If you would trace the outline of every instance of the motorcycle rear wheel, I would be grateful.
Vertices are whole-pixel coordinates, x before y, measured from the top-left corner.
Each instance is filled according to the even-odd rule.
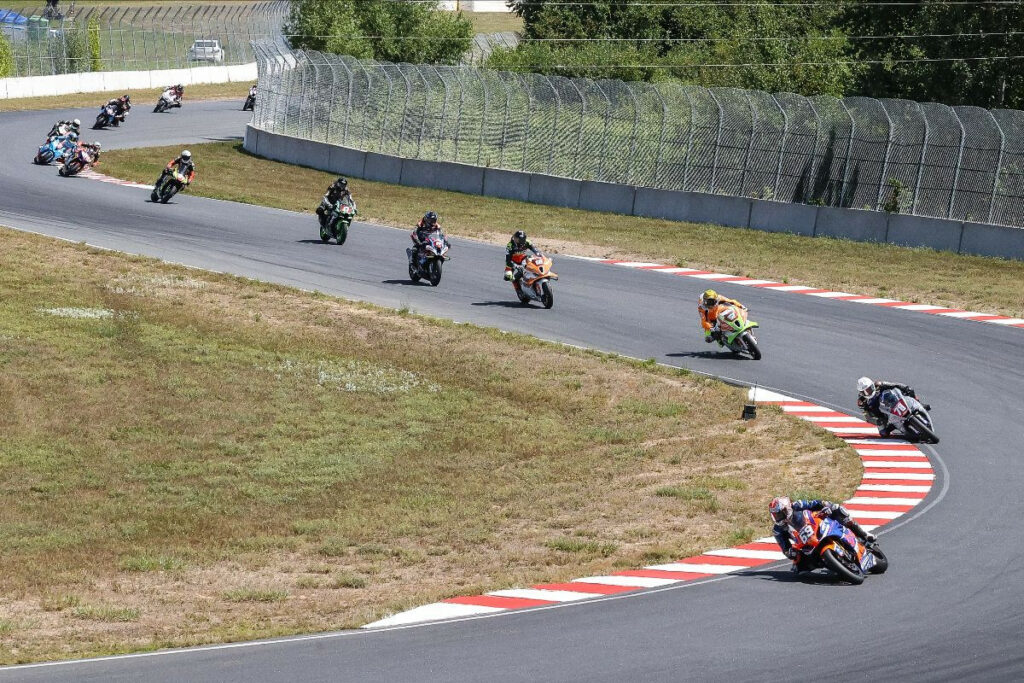
[[[863,574],[858,571],[854,571],[850,566],[831,549],[827,549],[822,553],[821,558],[826,567],[841,579],[854,585],[858,585],[862,584],[865,578]]]
[[[916,415],[912,415],[908,420],[909,425],[912,430],[916,432],[915,436],[921,440],[931,444],[935,444],[939,443],[939,437]]]

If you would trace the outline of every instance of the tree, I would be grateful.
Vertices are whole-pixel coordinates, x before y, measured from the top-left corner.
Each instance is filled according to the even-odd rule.
[[[787,90],[809,95],[818,94],[842,95],[853,82],[854,72],[846,57],[846,42],[842,33],[832,26],[839,10],[819,6],[810,8],[779,0],[768,4],[714,6],[702,1],[689,6],[675,2],[632,4],[608,0],[579,5],[529,0],[509,0],[508,5],[524,19],[525,42],[512,54],[497,51],[488,62],[491,66],[569,75],[631,79],[656,80],[670,78],[706,86],[731,86],[768,90]]]
[[[1005,58],[1024,54],[1024,34],[1004,35],[1024,25],[1024,3],[999,4],[985,3],[954,5],[938,2],[920,2],[912,5],[863,8],[854,4],[845,12],[843,24],[848,35],[881,36],[886,38],[857,41],[854,55],[861,60],[881,63],[866,65],[858,82],[858,90],[866,95],[989,107],[1024,108],[1024,74],[1021,61]],[[894,38],[899,35],[939,37]]]
[[[300,0],[294,3],[286,30],[293,46],[396,62],[429,63],[458,63],[472,43],[472,25],[462,14],[441,11],[436,1],[408,3],[385,0]]]
[[[13,51],[7,38],[0,32],[0,77],[8,77],[13,75],[15,66]]]

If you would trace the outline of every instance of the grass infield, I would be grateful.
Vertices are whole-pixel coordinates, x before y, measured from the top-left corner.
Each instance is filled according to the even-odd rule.
[[[409,226],[430,207],[437,210],[450,233],[504,245],[512,231],[524,226],[533,241],[549,252],[667,263],[739,275],[982,312],[1024,317],[1024,262],[960,255],[932,250],[791,235],[575,210],[427,189],[420,189],[354,179],[351,183],[363,219],[390,225]],[[333,175],[255,157],[244,151],[239,143],[213,143],[191,146],[199,168],[199,179],[189,190],[198,195],[300,211],[313,211]],[[103,173],[140,182],[153,182],[167,158],[181,150],[175,147],[112,151],[104,155]],[[250,180],[256,176],[262,180],[256,187]]]
[[[765,503],[773,493],[810,493],[841,501],[860,479],[859,460],[841,441],[775,409],[761,408],[757,421],[741,421],[742,391],[680,371],[482,329],[0,229],[0,510],[0,664],[95,655],[353,627],[395,611],[455,595],[568,579],[673,559],[767,534]]]

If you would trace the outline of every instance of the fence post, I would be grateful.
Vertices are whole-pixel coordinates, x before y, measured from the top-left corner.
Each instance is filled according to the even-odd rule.
[[[531,85],[526,83],[526,76],[518,75],[525,88],[528,99],[528,106],[523,137],[523,156],[521,170],[526,172],[526,166],[528,155],[528,142],[531,123],[533,104],[533,97]]]
[[[911,206],[911,215],[917,215],[917,210],[920,187],[921,184],[930,134],[930,128],[927,115],[920,103],[915,103],[924,123],[924,138],[922,144],[922,149],[919,160],[919,166]]]
[[[442,110],[440,118],[438,135],[437,136],[437,144],[435,152],[435,160],[440,160],[444,135],[444,124],[447,116],[448,96],[448,90],[447,81],[442,77],[440,72],[435,65],[432,67],[441,83],[444,89],[444,97],[442,105]]]
[[[885,106],[884,102],[880,100],[876,100],[879,104],[886,118],[888,125],[888,139],[883,163],[882,172],[879,183],[879,188],[875,208],[875,210],[879,210],[882,205],[882,195],[887,182],[886,178],[893,142],[894,124]]]
[[[772,194],[772,198],[777,200],[778,193],[781,183],[781,175],[782,161],[786,143],[788,139],[788,116],[784,108],[774,95],[770,95],[773,101],[779,109],[783,117],[783,130],[780,143],[776,174]],[[817,130],[816,137],[815,144],[817,141]],[[812,166],[813,164],[813,155],[812,157]]]
[[[455,134],[454,138],[455,144],[455,148],[454,161],[458,162],[459,158],[459,153],[461,134],[461,129],[462,117],[465,107],[465,87],[459,72],[455,67],[452,71],[458,84],[460,97],[459,102],[459,107],[457,113]]]
[[[993,181],[992,190],[992,194],[987,222],[992,223],[997,190],[1003,161],[1005,142],[1005,134],[998,122],[990,110],[986,110],[1000,134],[1000,146],[998,159]]]
[[[805,186],[804,195],[801,202],[806,203],[808,198],[808,193],[813,190],[813,181],[817,174],[820,170],[818,158],[819,140],[820,140],[823,126],[821,118],[811,98],[804,98],[815,117],[815,138],[812,156],[809,182]],[[832,181],[832,171],[831,167],[828,169],[829,179],[828,185],[830,189]]]
[[[707,88],[708,92],[715,103],[718,109],[719,114],[718,119],[718,128],[716,136],[715,152],[713,160],[710,192],[714,194],[717,188],[717,178],[718,164],[721,146],[721,139],[724,116],[724,111],[718,99],[715,95],[713,89]]]
[[[506,135],[508,128],[511,99],[511,95],[506,81],[501,72],[497,72],[496,75],[505,93],[505,104],[503,120],[503,124],[501,128],[501,136],[499,160],[498,168],[504,168],[504,161],[505,149],[507,140]]]
[[[957,121],[961,133],[956,168],[947,211],[947,218],[952,218],[952,214],[956,189],[958,185],[962,162],[966,133],[962,122],[956,111],[956,107],[949,107]]]
[[[689,163],[693,145],[694,129],[695,118],[696,112],[693,100],[688,91],[688,86],[672,84],[676,87],[680,88],[687,100],[690,107],[690,116],[688,128],[688,136],[686,152],[684,159],[684,164],[682,190],[688,190],[688,179]]]
[[[607,153],[608,141],[608,135],[610,123],[611,102],[607,94],[600,85],[596,78],[593,82],[607,102],[604,114],[604,130],[602,136],[602,144],[599,158],[598,175],[596,179],[599,181],[604,181],[604,164]]]
[[[552,175],[554,150],[558,144],[558,112],[561,107],[561,101],[556,88],[552,82],[550,77],[545,75],[543,77],[555,96],[555,105],[553,113],[552,132],[553,132],[551,144],[549,146],[549,155],[547,169],[547,174]]]
[[[651,84],[650,87],[657,96],[662,108],[661,124],[660,128],[658,148],[655,161],[655,170],[653,184],[654,187],[660,187],[661,180],[660,177],[662,164],[664,144],[668,115],[668,108],[665,100],[656,84]]]
[[[626,184],[632,184],[632,177],[638,144],[639,114],[640,105],[630,83],[625,81],[625,86],[630,95],[634,105],[634,123],[631,138],[631,146],[629,159],[626,174]]]
[[[586,99],[576,82],[576,78],[568,78],[567,80],[576,92],[580,99],[581,105],[581,111],[576,142],[573,159],[572,172],[573,176],[581,176],[579,164],[580,153],[582,148],[583,136],[583,132],[585,124],[586,106]]]
[[[416,154],[416,158],[421,158],[421,153],[424,134],[425,134],[429,105],[433,100],[432,93],[432,89],[424,74],[426,68],[424,65],[416,66],[416,72],[420,77],[424,85],[424,105],[421,114],[421,125],[417,140]]]
[[[473,73],[480,85],[483,96],[483,110],[481,115],[480,128],[480,134],[478,142],[478,152],[475,165],[479,166],[481,162],[484,137],[484,131],[487,124],[489,97],[489,93],[482,69],[472,69],[470,73]]]
[[[741,179],[740,196],[747,196],[745,189],[746,180],[750,166],[750,161],[753,143],[756,133],[756,128],[758,120],[755,108],[748,92],[745,92],[744,95],[751,113],[751,132],[749,136],[745,154],[744,165],[741,175]]]
[[[840,192],[840,206],[843,206],[845,200],[847,179],[853,144],[856,133],[856,121],[846,105],[843,99],[838,100],[850,119],[851,123],[851,127],[844,164]]]

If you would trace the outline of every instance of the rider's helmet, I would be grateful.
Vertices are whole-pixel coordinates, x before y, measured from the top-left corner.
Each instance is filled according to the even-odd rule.
[[[80,119],[75,118],[72,122],[72,126],[77,129],[78,128],[80,128],[81,124],[81,123]]]
[[[130,95],[126,93],[126,94],[121,97],[122,101],[126,102],[130,102]]]
[[[437,214],[433,211],[428,211],[423,218],[423,223],[424,227],[430,228],[434,227],[437,222],[438,218]]]
[[[175,86],[178,91],[183,91],[185,86],[183,84],[179,84]]]
[[[335,183],[339,188],[343,190],[347,188],[348,183],[347,179],[343,177],[339,177]]]
[[[522,230],[517,230],[512,237],[512,242],[516,247],[521,248],[526,244],[527,238],[526,233]]]
[[[709,289],[704,291],[701,297],[701,301],[705,308],[710,308],[717,303],[719,296],[717,292],[713,289]]]
[[[190,151],[186,149],[181,152],[180,158],[185,161],[190,161],[192,156]]]
[[[858,393],[865,398],[869,398],[875,394],[876,387],[871,378],[865,376],[858,379],[857,383]]]
[[[793,510],[791,500],[787,497],[776,497],[771,502],[769,506],[769,510],[774,522],[779,523],[788,522],[792,517]]]

